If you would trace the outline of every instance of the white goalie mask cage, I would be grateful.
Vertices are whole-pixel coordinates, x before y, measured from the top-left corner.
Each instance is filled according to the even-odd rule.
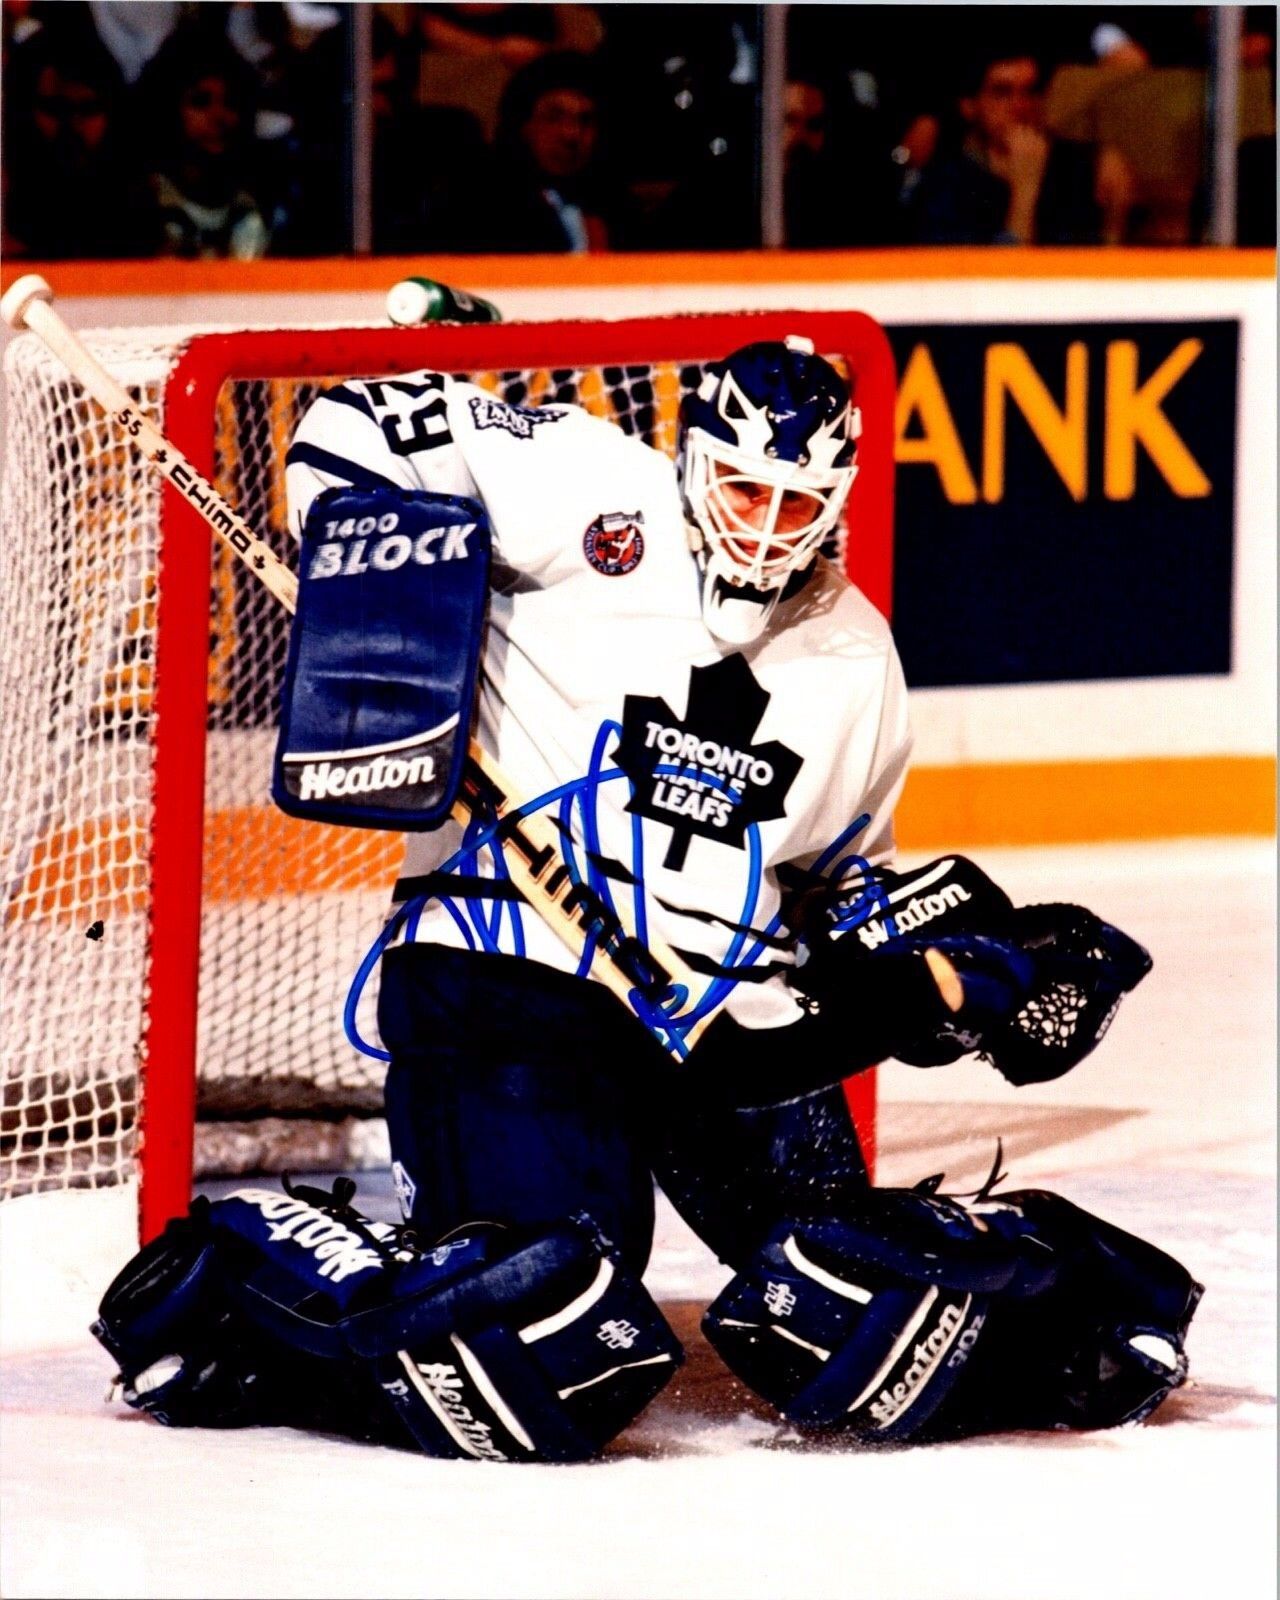
[[[703,613],[709,630],[728,642],[748,642],[764,629],[790,579],[808,566],[838,522],[858,469],[853,459],[862,419],[835,370],[814,354],[811,341],[790,336],[780,344],[749,346],[730,357],[721,371],[710,372],[685,406],[679,457],[682,491],[703,573]]]

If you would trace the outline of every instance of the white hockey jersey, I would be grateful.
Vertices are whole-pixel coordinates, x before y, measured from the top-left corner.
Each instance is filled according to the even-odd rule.
[[[674,467],[666,456],[576,406],[506,406],[479,386],[422,371],[396,380],[352,380],[320,397],[306,413],[288,456],[290,524],[300,534],[311,500],[328,486],[375,483],[477,497],[488,509],[494,539],[493,593],[481,666],[476,736],[525,799],[596,773],[568,818],[576,842],[642,876],[647,928],[677,948],[735,962],[755,944],[735,927],[766,928],[780,908],[778,866],[811,866],[860,813],[871,817],[848,848],[880,865],[893,853],[892,814],[904,780],[910,744],[904,679],[888,626],[875,607],[829,563],[820,559],[807,584],[777,607],[766,634],[746,647],[719,643],[702,622],[698,567],[689,547]],[[457,946],[491,947],[492,903],[450,908],[431,902],[414,936]],[[763,983],[739,982],[723,1003],[747,1027],[775,1027],[801,1014],[780,974]],[[463,831],[452,821],[434,833],[410,835],[404,871],[412,876],[434,870],[458,849]],[[573,956],[528,908],[521,908],[524,954],[557,968],[575,971]],[[614,882],[610,889],[626,923],[637,926],[631,888]],[[498,922],[498,948],[516,949],[509,909]]]

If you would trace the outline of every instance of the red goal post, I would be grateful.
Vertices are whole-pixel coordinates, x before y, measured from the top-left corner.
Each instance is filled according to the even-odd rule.
[[[222,1131],[306,1117],[324,1134],[338,1114],[372,1115],[381,1097],[376,1062],[315,1064],[341,1032],[340,1000],[397,873],[396,837],[345,833],[283,818],[266,801],[274,692],[288,620],[220,548],[197,512],[167,484],[160,493],[153,552],[127,549],[147,570],[130,590],[129,634],[113,619],[110,650],[79,648],[99,676],[80,699],[71,770],[102,731],[95,775],[121,751],[126,731],[147,741],[149,804],[127,827],[140,837],[126,890],[111,867],[122,855],[117,815],[105,861],[103,800],[82,808],[83,823],[42,815],[22,867],[29,881],[19,916],[71,919],[104,910],[109,939],[114,911],[144,919],[145,954],[135,1080],[111,1102],[111,1159],[139,1173],[141,1235],[147,1239],[189,1204],[197,1110]],[[283,454],[301,411],[320,387],[348,376],[389,376],[426,367],[470,376],[515,401],[577,400],[671,451],[678,400],[706,364],[751,339],[803,334],[847,369],[864,422],[843,556],[851,578],[887,616],[891,603],[894,367],[884,330],[862,313],[785,311],[594,321],[193,333],[157,347],[164,375],[151,403],[163,432],[283,556],[290,552],[283,512]],[[107,1182],[104,1157],[81,1153],[105,1095],[84,1078],[62,1088],[48,1075],[37,1113],[6,1083],[4,1142],[26,1161],[27,1179],[6,1192]],[[93,537],[116,462],[65,493],[78,540]],[[869,1160],[874,1156],[874,1074],[850,1080],[849,1096]],[[65,1161],[30,1154],[55,1129]],[[91,454],[87,442],[58,457],[60,472]],[[314,967],[328,959],[333,969],[312,987]],[[94,436],[107,426],[100,418],[83,425]],[[139,459],[122,471],[146,473]]]

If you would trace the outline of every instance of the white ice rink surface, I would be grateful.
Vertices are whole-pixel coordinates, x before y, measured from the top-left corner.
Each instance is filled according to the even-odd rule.
[[[688,1366],[600,1464],[536,1468],[446,1462],[287,1431],[173,1432],[102,1400],[112,1365],[84,1331],[103,1286],[127,1254],[128,1196],[19,1200],[0,1208],[0,1335],[2,1346],[0,1592],[5,1596],[160,1596],[721,1597],[855,1597],[859,1600],[1248,1600],[1275,1593],[1275,921],[1273,845],[1225,842],[1036,852],[984,851],[979,859],[1017,900],[1080,899],[1149,945],[1156,965],[1097,1053],[1059,1083],[1016,1092],[980,1063],[922,1072],[892,1065],[884,1071],[881,1182],[902,1183],[945,1168],[951,1188],[982,1178],[1002,1133],[1011,1186],[1044,1184],[1175,1253],[1208,1287],[1188,1340],[1192,1379],[1145,1427],[1087,1435],[1018,1435],[883,1453],[801,1441],[725,1378],[693,1335]],[[687,1324],[724,1281],[725,1272],[666,1210],[647,1283]]]

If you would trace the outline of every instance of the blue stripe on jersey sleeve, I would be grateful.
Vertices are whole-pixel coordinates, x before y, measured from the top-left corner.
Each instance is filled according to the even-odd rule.
[[[319,401],[325,401],[350,407],[364,414],[372,421],[376,420],[371,402],[365,394],[344,385],[324,391],[318,398]]]
[[[291,445],[286,455],[286,467],[297,464],[307,465],[334,476],[355,487],[367,488],[380,487],[402,490],[405,486],[393,479],[350,459],[302,440]]]

